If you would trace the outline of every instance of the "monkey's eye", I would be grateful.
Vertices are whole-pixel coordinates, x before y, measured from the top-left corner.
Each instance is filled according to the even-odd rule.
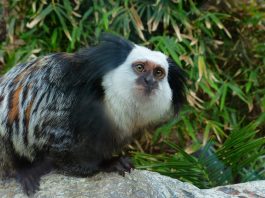
[[[134,67],[136,71],[140,73],[144,71],[144,65],[142,64],[136,64]]]
[[[160,79],[162,79],[165,75],[165,73],[163,69],[161,68],[157,68],[154,70],[154,74],[155,78]]]

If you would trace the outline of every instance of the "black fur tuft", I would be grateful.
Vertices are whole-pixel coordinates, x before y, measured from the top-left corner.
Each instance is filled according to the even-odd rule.
[[[168,80],[171,90],[172,88],[173,96],[173,100],[174,112],[177,113],[184,102],[186,98],[185,92],[186,78],[183,70],[177,66],[175,62],[172,59],[168,58],[169,69]]]
[[[89,81],[98,78],[98,74],[101,77],[110,71],[114,69],[123,63],[133,48],[134,47],[132,43],[120,37],[107,34],[103,34],[99,45],[95,47],[89,48],[84,49],[77,53],[76,56],[78,62],[82,62],[82,64],[86,63],[85,67],[84,74],[85,79]]]
[[[113,45],[116,45],[122,48],[123,52],[127,52],[126,53],[131,51],[134,46],[134,44],[129,41],[124,39],[124,38],[110,34],[106,33],[103,33],[100,38],[101,43],[102,42],[106,42],[105,43],[107,42]],[[126,55],[125,53],[124,55]]]
[[[100,44],[96,46],[84,49],[74,54],[73,59],[74,67],[71,67],[69,71],[67,71],[70,75],[73,73],[77,74],[80,76],[75,76],[75,80],[78,79],[77,83],[87,83],[87,82],[91,83],[97,81],[103,77],[106,73],[114,69],[123,63],[133,48],[133,44],[126,40],[120,37],[107,34],[103,34],[101,38]],[[71,69],[79,70],[79,72],[72,72]]]

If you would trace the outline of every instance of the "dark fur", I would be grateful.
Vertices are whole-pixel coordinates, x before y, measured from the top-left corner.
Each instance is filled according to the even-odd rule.
[[[168,80],[171,90],[172,88],[173,94],[173,101],[174,109],[175,113],[177,113],[184,102],[186,97],[185,94],[185,90],[186,78],[183,70],[178,67],[174,61],[170,58],[168,58],[169,68]]]

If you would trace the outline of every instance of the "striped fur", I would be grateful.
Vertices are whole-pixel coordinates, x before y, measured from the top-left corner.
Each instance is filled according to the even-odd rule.
[[[27,158],[32,161],[36,155],[36,151],[41,149],[49,143],[49,139],[60,140],[60,144],[68,145],[71,135],[69,128],[69,110],[72,104],[73,96],[67,95],[51,85],[48,79],[58,78],[51,72],[56,67],[56,63],[51,63],[54,59],[54,55],[50,55],[30,62],[26,64],[21,64],[14,68],[4,76],[0,85],[1,100],[0,107],[0,135],[5,138],[11,140],[15,152]],[[52,129],[53,123],[57,123]],[[61,139],[64,135],[65,140]]]

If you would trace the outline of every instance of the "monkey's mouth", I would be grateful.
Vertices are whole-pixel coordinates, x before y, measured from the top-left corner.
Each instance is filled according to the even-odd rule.
[[[139,85],[135,87],[136,90],[138,94],[145,96],[150,96],[155,94],[157,89],[157,87],[155,86],[141,86]]]

